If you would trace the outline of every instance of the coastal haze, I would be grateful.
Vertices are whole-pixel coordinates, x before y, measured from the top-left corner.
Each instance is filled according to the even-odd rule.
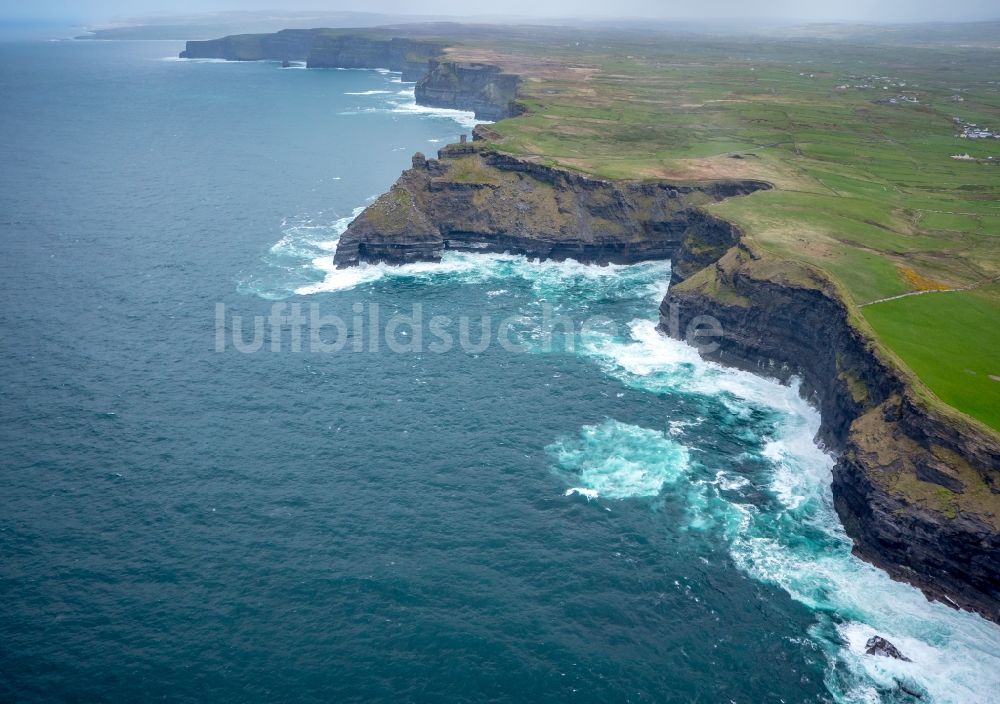
[[[649,2],[505,4],[503,17],[434,0],[419,7],[386,1],[357,12],[317,1],[275,11],[265,2],[0,4],[0,232],[0,379],[0,494],[0,700],[13,701],[140,700],[282,701],[993,702],[1000,688],[999,385],[995,360],[1000,284],[996,17],[990,3],[714,3],[709,9]]]
[[[93,21],[149,15],[169,16],[241,11],[265,11],[273,16],[292,11],[333,12],[352,10],[398,16],[428,16],[466,18],[472,16],[502,18],[593,18],[618,19],[631,17],[705,20],[710,19],[768,19],[786,22],[804,21],[865,21],[906,23],[932,21],[958,22],[998,19],[995,4],[986,0],[964,0],[946,5],[930,0],[897,0],[875,3],[860,1],[794,3],[781,0],[717,0],[708,5],[695,8],[688,3],[675,1],[631,0],[610,4],[606,2],[557,0],[542,4],[518,0],[504,3],[502,10],[494,8],[485,9],[455,0],[427,0],[415,8],[413,3],[400,0],[378,0],[353,9],[327,0],[299,0],[292,6],[279,7],[271,0],[213,0],[209,2],[182,0],[167,3],[162,0],[47,0],[29,5],[5,0],[0,5],[0,17],[57,18],[83,18]]]

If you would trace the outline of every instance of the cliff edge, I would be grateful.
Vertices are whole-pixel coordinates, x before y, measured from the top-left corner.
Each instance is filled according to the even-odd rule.
[[[714,263],[685,280],[672,285],[661,306],[661,330],[682,330],[697,315],[716,317],[724,332],[717,349],[703,355],[715,361],[784,380],[797,375],[804,391],[822,412],[821,440],[838,457],[832,474],[835,506],[858,555],[887,571],[892,577],[918,586],[929,597],[972,611],[1000,624],[1000,444],[994,434],[962,417],[945,415],[919,395],[925,392],[915,379],[907,378],[863,330],[863,323],[848,307],[831,282],[818,270],[759,251],[744,239]]]

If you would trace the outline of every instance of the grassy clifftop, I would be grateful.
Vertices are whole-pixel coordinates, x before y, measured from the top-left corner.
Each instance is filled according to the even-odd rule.
[[[943,401],[1000,431],[1000,285],[992,284],[1000,275],[1000,139],[959,137],[986,128],[1000,130],[1000,53],[996,49],[933,44],[864,46],[824,39],[759,41],[701,38],[654,40],[636,35],[602,38],[561,36],[543,44],[522,38],[510,46],[487,40],[450,50],[455,56],[494,62],[525,77],[520,96],[528,114],[492,125],[492,147],[602,177],[702,181],[717,178],[753,178],[771,181],[776,189],[710,206],[714,213],[740,225],[756,247],[776,257],[815,265],[831,277],[877,338]]]

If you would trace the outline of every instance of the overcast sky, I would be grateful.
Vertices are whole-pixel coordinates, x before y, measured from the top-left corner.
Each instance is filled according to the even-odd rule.
[[[706,3],[686,0],[505,0],[500,9],[496,3],[484,4],[469,0],[370,0],[353,2],[341,0],[169,0],[0,0],[0,18],[34,18],[97,21],[118,17],[133,17],[148,14],[190,13],[226,10],[309,10],[385,12],[403,14],[465,15],[506,13],[519,16],[572,17],[643,17],[703,19],[736,18],[910,22],[933,20],[957,21],[1000,18],[1000,5],[994,0],[816,0],[712,0]]]

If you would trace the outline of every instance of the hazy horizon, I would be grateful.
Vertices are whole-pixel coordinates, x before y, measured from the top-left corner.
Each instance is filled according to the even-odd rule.
[[[510,0],[502,13],[491,8],[485,14],[481,6],[455,0],[428,0],[417,7],[402,0],[380,0],[349,6],[327,0],[301,0],[292,7],[276,8],[273,0],[228,0],[164,2],[160,0],[42,0],[29,6],[13,0],[0,0],[0,20],[32,21],[110,22],[156,16],[186,15],[241,11],[286,14],[305,12],[341,13],[346,12],[436,17],[448,16],[458,19],[487,15],[497,18],[532,19],[628,19],[697,20],[716,21],[753,19],[768,21],[906,23],[940,21],[958,22],[997,19],[1000,14],[991,0],[966,0],[945,4],[928,0],[883,2],[875,6],[864,0],[802,4],[783,0],[717,0],[709,6],[700,6],[694,14],[689,3],[648,0],[623,0],[613,5],[601,2],[557,0],[543,5],[529,0]]]

